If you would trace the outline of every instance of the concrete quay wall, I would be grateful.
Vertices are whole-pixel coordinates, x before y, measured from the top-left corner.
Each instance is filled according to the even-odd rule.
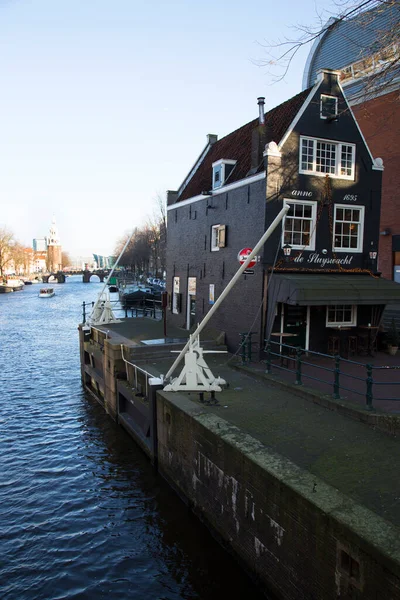
[[[187,502],[196,514],[206,522],[230,551],[237,555],[244,566],[257,577],[264,589],[278,598],[287,600],[376,599],[394,600],[400,598],[400,543],[397,529],[390,524],[279,455],[270,452],[263,444],[217,416],[179,395],[159,391],[157,400],[158,467],[160,472]]]
[[[105,332],[93,328],[88,339],[80,329],[81,374],[84,386],[99,402],[110,416],[129,432],[164,477],[191,508],[210,528],[219,540],[259,582],[268,594],[282,600],[378,599],[395,600],[400,599],[400,543],[398,529],[284,457],[269,450],[265,445],[201,405],[182,395],[152,390],[147,397],[142,393],[145,387],[143,380],[136,382],[132,367],[123,361],[119,337],[109,340]],[[129,347],[125,344],[124,357],[129,357]]]

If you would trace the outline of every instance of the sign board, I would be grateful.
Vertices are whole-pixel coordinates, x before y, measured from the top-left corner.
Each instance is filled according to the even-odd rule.
[[[251,248],[243,248],[238,254],[238,260],[242,266],[244,264],[248,257],[251,253],[253,249]],[[251,261],[247,266],[248,269],[251,269],[256,265],[257,261],[257,257],[253,257]]]
[[[191,295],[196,295],[196,277],[189,277],[188,280],[188,294]]]
[[[210,305],[214,304],[215,298],[215,285],[213,284],[209,284],[209,303]]]

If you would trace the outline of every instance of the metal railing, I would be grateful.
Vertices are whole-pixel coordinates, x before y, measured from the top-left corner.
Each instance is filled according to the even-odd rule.
[[[145,397],[148,398],[148,391],[149,385],[148,383],[149,379],[155,376],[143,369],[137,365],[127,360],[124,355],[124,348],[122,343],[121,345],[121,355],[124,362],[126,366],[126,375],[128,383],[129,381],[129,376],[128,365],[134,369],[134,388],[138,390],[138,372],[144,375],[145,383],[145,388],[146,392]]]
[[[122,306],[119,300],[111,300],[110,302],[114,315],[118,318],[132,318],[142,316],[149,316],[155,319],[162,319],[163,315],[162,304],[161,300],[155,300],[143,299],[131,306]],[[82,302],[82,323],[86,323],[86,318],[94,306],[95,302]],[[89,310],[86,309],[90,306]]]
[[[266,355],[265,361],[267,373],[271,375],[273,368],[295,374],[295,385],[303,385],[303,380],[307,379],[328,385],[332,390],[332,394],[335,399],[341,399],[341,391],[345,391],[365,398],[366,410],[374,410],[373,401],[400,401],[400,366],[375,366],[370,363],[363,363],[346,359],[337,354],[330,355],[304,349],[279,342],[267,341],[264,351]],[[381,397],[376,394],[380,386],[394,386],[399,391],[399,395],[392,397]],[[378,373],[387,372],[398,371],[399,377],[394,381],[378,381],[376,377]],[[313,357],[333,361],[332,368],[316,361],[311,362]],[[314,369],[331,375],[330,379],[315,376]],[[354,366],[362,372],[363,376],[356,375],[350,371]],[[346,379],[350,380],[349,385]]]

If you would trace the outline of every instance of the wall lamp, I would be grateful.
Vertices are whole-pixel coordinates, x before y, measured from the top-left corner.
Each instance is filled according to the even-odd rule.
[[[287,244],[286,243],[283,247],[283,252],[285,257],[285,261],[288,262],[291,254],[292,249],[291,245]]]

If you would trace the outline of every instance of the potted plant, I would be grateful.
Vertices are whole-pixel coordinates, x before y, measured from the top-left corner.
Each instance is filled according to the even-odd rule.
[[[396,324],[394,318],[392,318],[391,326],[386,333],[386,342],[388,347],[388,351],[390,355],[394,356],[397,352],[399,346],[400,340],[400,335],[397,329]]]

